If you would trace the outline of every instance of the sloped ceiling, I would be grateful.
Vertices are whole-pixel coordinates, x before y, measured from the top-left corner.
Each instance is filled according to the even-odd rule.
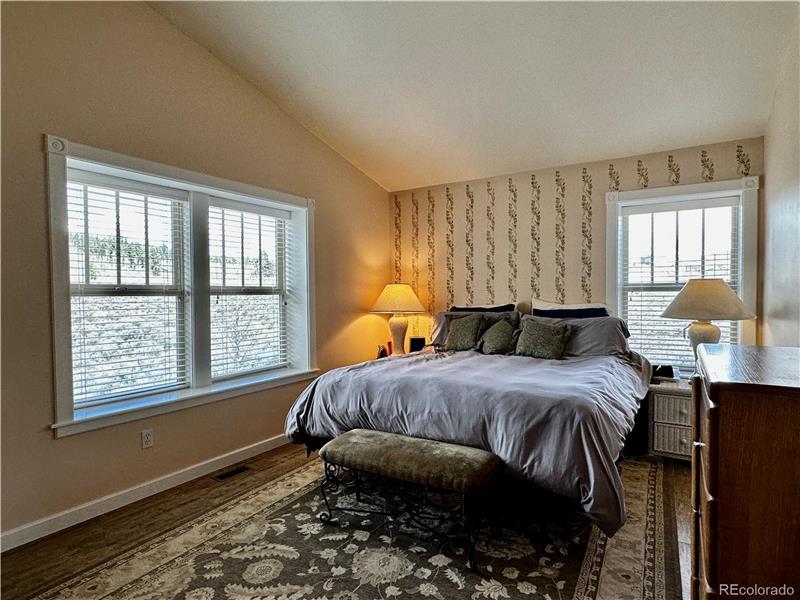
[[[405,3],[159,2],[150,4],[175,25],[263,91],[290,114],[374,180],[390,191],[538,168],[638,154],[763,134],[779,69],[781,50],[798,5],[791,3]]]

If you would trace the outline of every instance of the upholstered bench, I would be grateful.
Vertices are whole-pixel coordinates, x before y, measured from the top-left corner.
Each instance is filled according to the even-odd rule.
[[[428,491],[443,492],[459,496],[461,519],[466,535],[466,546],[469,568],[473,570],[477,568],[474,551],[475,544],[474,517],[472,507],[474,497],[483,491],[501,466],[499,457],[484,450],[436,441],[371,430],[355,429],[341,435],[323,446],[318,452],[325,463],[325,477],[321,485],[321,492],[327,511],[319,515],[323,523],[329,523],[334,519],[327,492],[336,490],[342,482],[340,476],[343,469],[353,474],[357,500],[361,501],[361,491],[359,485],[359,474],[369,474],[381,478],[409,483]],[[391,514],[385,511],[365,510],[336,508],[353,512],[377,512],[381,514]]]

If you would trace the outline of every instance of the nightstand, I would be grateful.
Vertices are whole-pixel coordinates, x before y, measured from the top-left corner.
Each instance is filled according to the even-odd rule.
[[[649,410],[650,414],[649,435],[649,448],[651,454],[686,460],[691,460],[692,432],[692,412],[691,389],[689,382],[683,380],[676,382],[652,383],[649,388]]]

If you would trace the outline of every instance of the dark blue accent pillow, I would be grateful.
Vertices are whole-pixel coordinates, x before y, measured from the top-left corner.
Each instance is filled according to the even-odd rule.
[[[486,307],[476,306],[478,307],[460,307],[454,306],[450,308],[448,312],[512,312],[516,310],[515,305],[510,303],[505,305]]]
[[[610,316],[606,308],[599,307],[597,308],[563,309],[555,309],[551,310],[539,309],[534,308],[532,312],[533,316],[552,318],[584,318],[605,317]]]

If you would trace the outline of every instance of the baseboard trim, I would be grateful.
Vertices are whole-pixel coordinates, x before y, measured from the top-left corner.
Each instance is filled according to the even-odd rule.
[[[143,483],[48,516],[4,532],[0,537],[0,550],[6,551],[117,509],[121,507],[187,482],[288,443],[287,439],[283,434],[272,437]]]

